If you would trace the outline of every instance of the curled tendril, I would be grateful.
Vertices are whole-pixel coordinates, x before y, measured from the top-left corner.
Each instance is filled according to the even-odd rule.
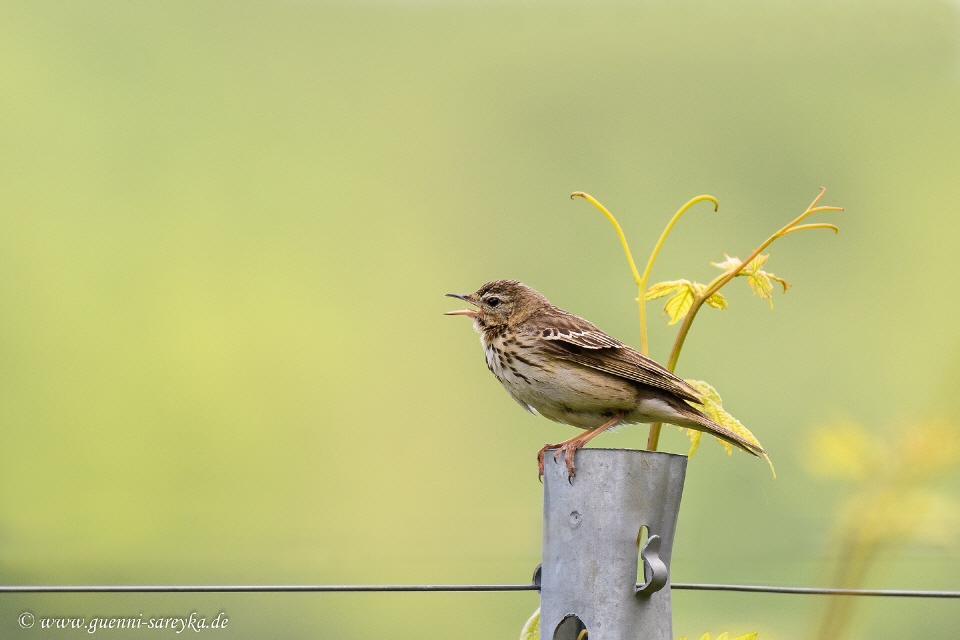
[[[639,299],[641,346],[641,350],[644,355],[648,355],[648,344],[645,308],[645,295],[648,279],[659,252],[672,229],[686,211],[695,204],[702,201],[711,201],[714,205],[714,211],[718,211],[719,205],[717,199],[709,195],[701,195],[690,200],[677,211],[666,226],[652,252],[642,276],[638,283],[639,289]]]
[[[815,224],[810,224],[795,226],[784,232],[781,236],[797,231],[809,229],[815,229],[819,228],[832,229],[837,235],[839,232],[839,228],[835,225],[827,223],[817,223]]]
[[[571,199],[575,197],[581,197],[589,201],[607,217],[614,227],[619,237],[638,288],[638,299],[641,351],[644,355],[648,355],[648,345],[645,306],[645,293],[650,273],[660,250],[675,225],[687,210],[697,203],[703,201],[711,201],[714,205],[714,211],[718,211],[719,203],[713,196],[707,195],[698,196],[685,203],[673,216],[662,233],[649,258],[642,276],[638,272],[626,239],[621,227],[614,216],[598,201],[587,193],[578,191],[571,194]]]
[[[584,192],[577,191],[570,194],[571,199],[578,197],[584,198],[592,204],[605,215],[614,227],[618,235],[636,282],[639,285],[641,281],[641,277],[637,269],[634,261],[627,241],[621,227],[615,217],[598,201],[590,195]]]

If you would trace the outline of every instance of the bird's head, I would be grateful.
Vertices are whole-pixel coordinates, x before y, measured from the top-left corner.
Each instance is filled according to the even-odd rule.
[[[539,309],[550,304],[539,292],[515,280],[495,280],[484,285],[474,293],[466,294],[445,294],[463,300],[477,308],[447,312],[446,315],[463,315],[473,318],[475,327],[479,331],[500,325],[514,325],[521,322]]]

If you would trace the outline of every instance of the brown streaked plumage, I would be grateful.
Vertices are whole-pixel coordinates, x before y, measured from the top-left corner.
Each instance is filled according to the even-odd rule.
[[[446,315],[464,315],[473,319],[485,351],[487,366],[507,391],[522,407],[557,422],[588,430],[561,443],[544,445],[538,454],[538,470],[542,476],[544,450],[557,448],[554,459],[563,452],[570,477],[575,475],[574,452],[604,430],[623,424],[662,422],[707,432],[755,455],[764,451],[734,432],[716,423],[695,407],[701,401],[694,388],[659,364],[605,333],[586,320],[556,307],[537,291],[515,280],[497,280],[488,283],[472,294],[446,294],[466,301],[477,308],[450,312]]]

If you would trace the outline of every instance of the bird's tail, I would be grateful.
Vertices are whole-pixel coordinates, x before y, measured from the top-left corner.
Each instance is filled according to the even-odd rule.
[[[706,432],[745,451],[751,455],[758,456],[767,453],[758,445],[749,441],[732,430],[717,423],[700,411],[682,401],[675,403],[671,403],[674,409],[685,419],[680,426]]]

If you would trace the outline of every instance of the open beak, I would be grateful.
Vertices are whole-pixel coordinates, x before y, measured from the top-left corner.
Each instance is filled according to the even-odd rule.
[[[462,310],[458,310],[447,312],[443,315],[462,315],[474,318],[480,315],[479,310],[473,309],[464,309]],[[461,299],[471,304],[476,305],[476,303],[471,299],[470,294],[462,294],[450,293],[445,296]]]

